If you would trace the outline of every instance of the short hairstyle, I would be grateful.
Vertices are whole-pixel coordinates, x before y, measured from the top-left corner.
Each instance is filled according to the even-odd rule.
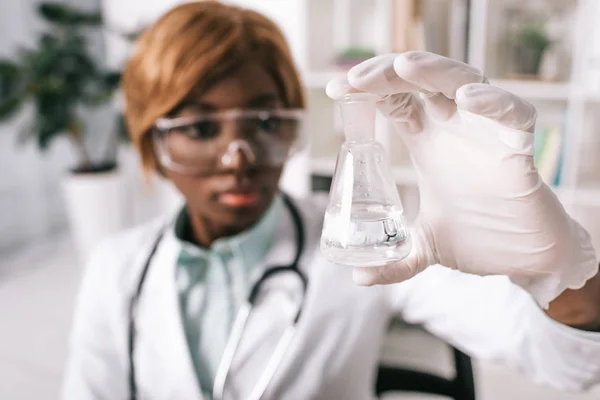
[[[144,170],[148,172],[158,167],[150,132],[156,120],[172,111],[193,92],[205,91],[249,60],[257,61],[274,80],[285,107],[292,108],[305,108],[305,101],[303,88],[289,48],[283,35],[275,23],[266,17],[254,11],[224,4],[217,1],[195,1],[178,6],[168,12],[142,34],[137,43],[134,52],[125,69],[122,84],[125,100],[127,125],[132,140],[141,155]]]

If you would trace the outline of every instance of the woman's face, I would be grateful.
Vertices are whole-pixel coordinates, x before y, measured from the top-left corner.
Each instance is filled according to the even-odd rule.
[[[207,222],[213,227],[221,231],[236,233],[247,228],[259,219],[269,206],[278,189],[278,184],[283,166],[275,167],[256,166],[250,162],[244,152],[239,151],[228,165],[215,167],[215,172],[210,174],[185,174],[165,169],[165,174],[185,197],[189,211]],[[248,62],[234,73],[217,83],[208,90],[197,97],[189,99],[171,116],[175,117],[192,116],[200,112],[220,111],[232,109],[282,108],[283,104],[278,93],[276,83],[266,71],[256,62]],[[236,124],[228,123],[221,126],[222,134],[228,137],[235,137],[237,132],[224,132],[228,129],[236,129]]]

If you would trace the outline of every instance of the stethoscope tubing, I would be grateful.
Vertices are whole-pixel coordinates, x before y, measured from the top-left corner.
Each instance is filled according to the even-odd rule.
[[[262,283],[274,275],[287,272],[292,272],[298,276],[302,285],[302,295],[297,312],[291,325],[287,327],[278,342],[272,355],[254,387],[248,400],[260,400],[264,394],[291,343],[296,331],[296,326],[302,312],[308,285],[308,280],[305,274],[298,268],[299,262],[304,250],[304,228],[300,213],[290,198],[286,194],[281,195],[289,211],[294,223],[296,244],[296,253],[293,261],[290,265],[267,268],[263,274],[252,287],[247,302],[242,305],[236,317],[220,363],[216,374],[213,389],[213,400],[223,400],[227,378],[249,317],[256,303]],[[132,400],[137,400],[137,385],[135,377],[135,366],[134,357],[136,329],[135,324],[135,313],[149,268],[159,245],[164,235],[165,229],[164,227],[157,236],[142,269],[136,290],[130,301],[128,334],[129,378],[130,396]]]

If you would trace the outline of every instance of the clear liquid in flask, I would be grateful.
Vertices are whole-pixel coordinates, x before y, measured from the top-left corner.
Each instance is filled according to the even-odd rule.
[[[351,206],[349,219],[340,206],[330,207],[326,212],[321,243],[321,251],[326,258],[340,264],[352,266],[377,266],[397,261],[407,256],[411,248],[410,237],[408,233],[401,208],[391,205],[387,205],[363,203],[355,203]]]

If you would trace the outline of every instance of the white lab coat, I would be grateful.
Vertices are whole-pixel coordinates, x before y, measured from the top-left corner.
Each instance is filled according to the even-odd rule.
[[[372,399],[379,351],[390,317],[400,314],[407,322],[423,324],[425,328],[475,357],[500,360],[520,369],[534,380],[569,390],[581,390],[600,381],[600,342],[596,334],[587,339],[579,332],[561,325],[547,318],[526,293],[503,277],[480,277],[458,273],[440,266],[432,267],[409,281],[400,284],[367,288],[356,286],[352,281],[350,268],[330,264],[321,257],[318,250],[323,204],[313,201],[296,201],[302,213],[307,235],[307,245],[300,266],[309,276],[308,293],[297,333],[265,395],[266,399]],[[128,367],[127,334],[129,300],[137,284],[138,276],[161,224],[157,222],[122,235],[101,246],[89,265],[80,294],[75,316],[68,364],[62,398],[70,400],[106,399],[128,399]],[[143,399],[202,399],[191,361],[181,322],[175,278],[175,266],[180,246],[171,232],[161,241],[149,270],[138,307],[135,357],[138,392]],[[253,314],[231,370],[227,385],[228,398],[244,399],[252,388],[283,328],[287,325],[286,298],[277,290],[269,291]],[[296,250],[291,218],[286,210],[280,219],[275,243],[263,267],[290,263]],[[282,278],[275,286],[287,287],[289,280]]]

